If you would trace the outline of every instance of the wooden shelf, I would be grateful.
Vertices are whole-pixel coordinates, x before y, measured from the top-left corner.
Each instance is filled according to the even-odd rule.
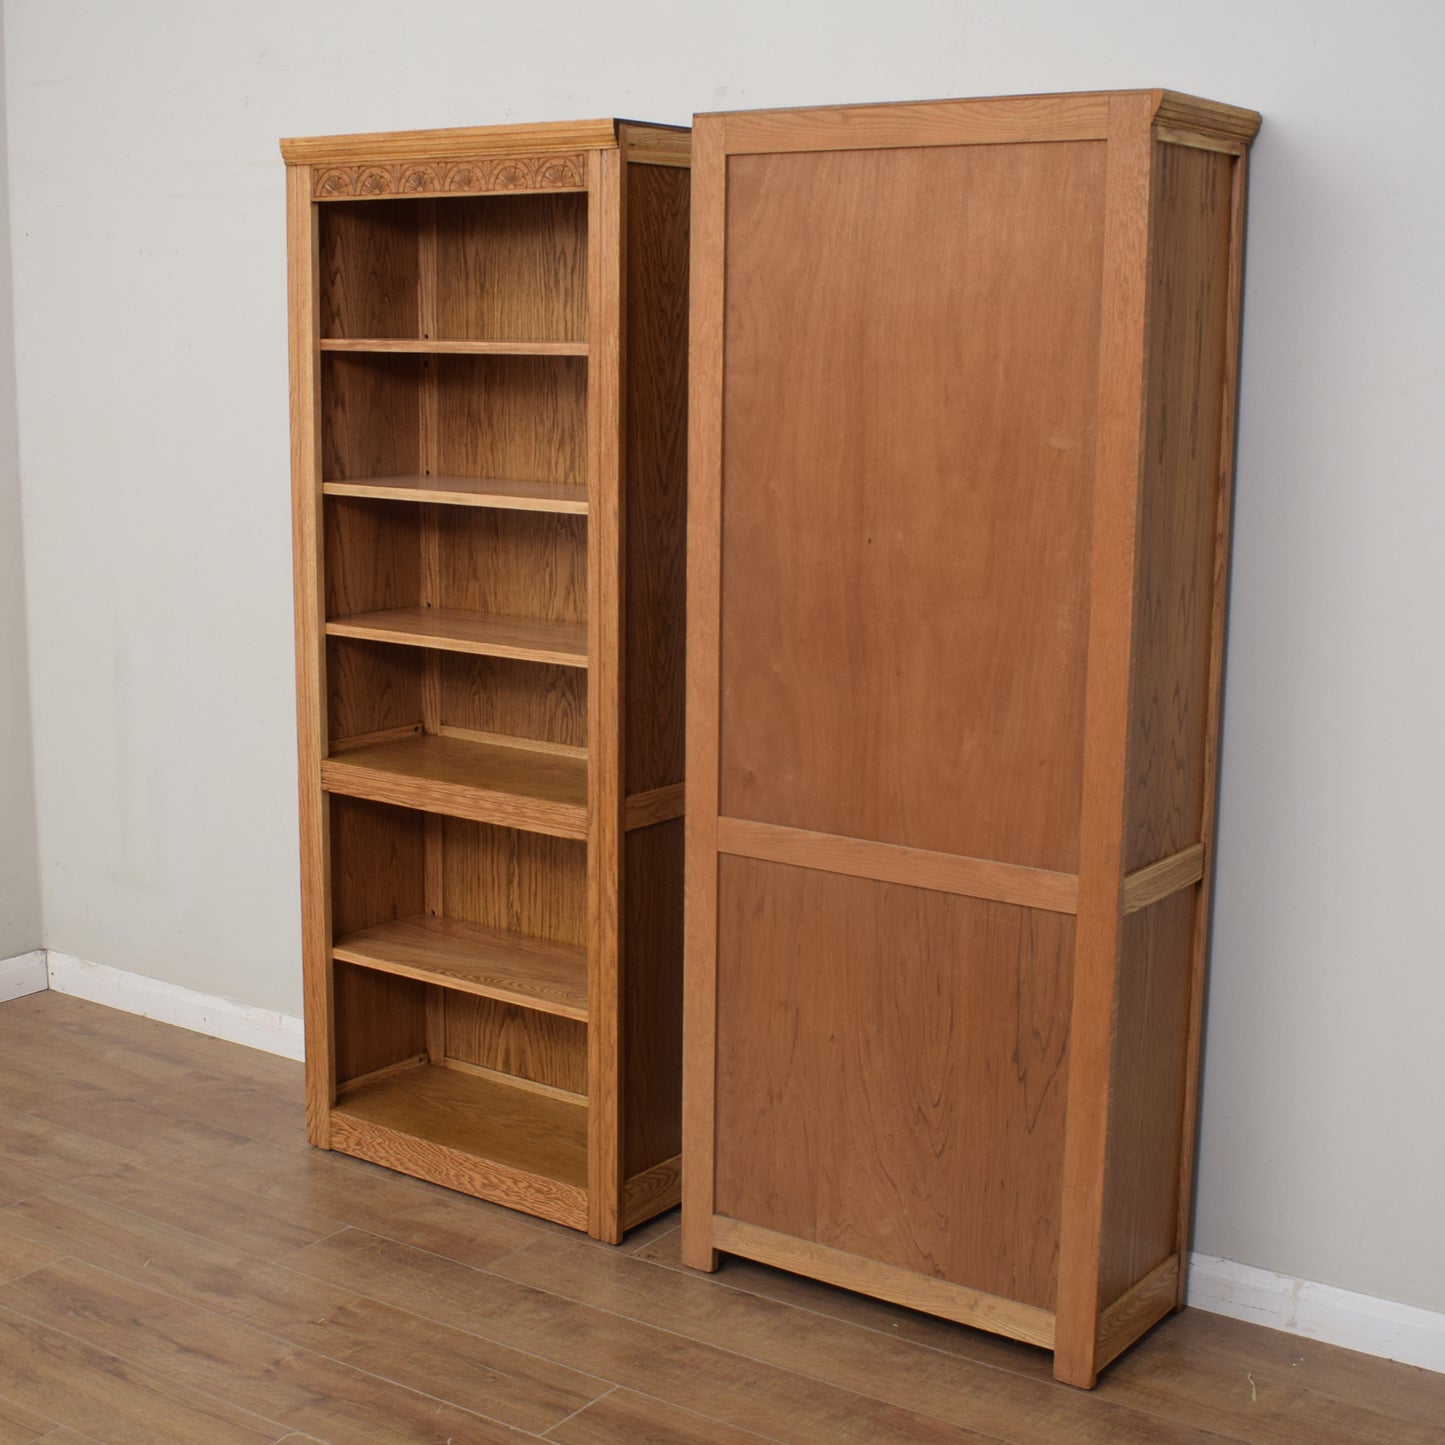
[[[588,1014],[585,948],[496,930],[459,920],[427,914],[372,926],[347,935],[335,944],[332,955],[338,960],[586,1022]]]
[[[583,668],[587,667],[587,641],[585,624],[520,618],[442,608],[418,607],[356,614],[331,620],[325,625],[328,635]]]
[[[469,1072],[433,1065],[421,1064],[345,1091],[335,1104],[336,1115],[515,1171],[579,1189],[586,1188],[586,1106]]]
[[[583,487],[561,484],[446,476],[414,475],[326,481],[321,488],[326,495],[579,515],[585,515],[588,510],[586,491]]]
[[[531,748],[418,733],[401,738],[365,744],[321,761],[321,784],[325,791],[567,838],[585,838],[587,830],[586,759]]]
[[[525,356],[588,356],[589,347],[586,341],[544,340],[495,341],[483,340],[449,340],[414,338],[320,338],[319,345],[322,352],[340,352],[386,354],[479,355]]]

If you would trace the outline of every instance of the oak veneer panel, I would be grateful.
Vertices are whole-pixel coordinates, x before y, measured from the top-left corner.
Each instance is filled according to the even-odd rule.
[[[343,202],[320,209],[318,216],[320,275],[319,322],[321,338],[415,337],[421,335],[418,307],[418,210],[416,202],[403,201],[387,206]]]
[[[354,1120],[376,1125],[574,1187],[585,1184],[585,1107],[462,1071],[429,1065],[421,1065],[356,1089],[341,1099],[337,1111]]]
[[[1061,1190],[1060,1167],[1072,955],[1072,919],[1058,914],[734,857],[719,860],[716,1211],[766,1229],[1045,1309],[1053,1308]]]
[[[1163,144],[1155,146],[1154,271],[1150,296],[1151,366],[1146,379],[1145,434],[1140,502],[1130,720],[1126,869],[1145,866],[1199,841],[1202,827],[1211,631],[1214,601],[1225,370],[1228,357],[1231,192],[1235,158],[1221,153]]]
[[[580,1095],[585,1095],[587,1050],[585,1022],[469,993],[449,992],[445,997],[446,1058]]]
[[[438,356],[425,359],[420,365],[434,374],[438,397],[435,472],[442,475],[471,476],[583,487],[585,479],[585,430],[587,361],[578,357],[496,356]],[[397,466],[385,470],[406,473],[420,468]]]
[[[339,1085],[425,1054],[427,1048],[424,986],[416,981],[339,963],[333,969],[333,994],[336,1081]]]
[[[586,194],[542,194],[447,199],[436,203],[436,260],[438,283],[435,334],[438,338],[512,340],[586,340]]]
[[[421,425],[418,398],[422,370],[431,363],[408,356],[329,353],[321,355],[321,399],[320,414],[322,479],[343,480],[393,474],[411,474],[421,471]]]
[[[326,627],[330,635],[361,638],[410,646],[553,663],[561,666],[586,667],[585,629],[579,624],[553,622],[460,611],[455,609],[416,607],[362,613],[330,621]]]
[[[1099,1282],[1099,1305],[1107,1306],[1178,1250],[1179,1162],[1182,1148],[1193,933],[1196,923],[1198,888],[1192,886],[1127,918],[1123,926],[1111,1068],[1111,1103],[1104,1184],[1104,1227]]]
[[[685,548],[687,493],[687,329],[690,172],[684,168],[634,164],[627,168],[626,344],[628,383],[625,396],[626,466],[623,573],[625,637],[624,766],[627,793],[642,793],[683,779]]]
[[[441,894],[446,915],[498,930],[582,946],[587,938],[585,903],[586,850],[581,842],[446,817],[441,819]]]
[[[586,621],[586,518],[483,509],[438,507],[436,513],[439,576],[436,606],[463,611],[571,623]]]
[[[428,475],[400,475],[348,481],[327,481],[322,490],[329,495],[343,495],[455,505],[577,514],[585,514],[587,509],[585,492],[574,486],[546,483]]]
[[[422,720],[422,694],[425,658],[412,648],[388,648],[365,642],[355,642],[332,637],[327,642],[327,712],[328,736],[332,744],[344,739],[405,727],[420,727]]]
[[[339,938],[332,952],[341,960],[584,1021],[587,1015],[585,951],[581,947],[490,929],[455,918],[422,914],[372,926]]]
[[[731,157],[728,178],[722,511],[720,811],[722,815],[1068,872],[1077,869],[1090,524],[1102,247],[1103,145],[1080,143]]]
[[[341,796],[330,796],[331,916],[336,937],[370,926],[424,911],[423,860],[424,855],[423,818],[419,813]]]
[[[583,837],[586,823],[586,781],[584,760],[507,745],[420,734],[366,744],[333,756],[322,763],[322,782],[327,791],[508,826],[521,826],[566,837]]]
[[[337,498],[327,501],[324,519],[324,604],[327,618],[416,605],[421,593],[421,534],[419,509],[401,504]]]
[[[487,733],[502,734],[572,747],[585,747],[587,740],[586,673],[575,667],[449,652],[440,654],[437,668],[441,725]]]
[[[628,832],[624,840],[623,1005],[628,1024],[623,1041],[626,1132],[623,1151],[624,1173],[630,1177],[677,1155],[681,1148],[682,1001],[683,825],[681,818]]]

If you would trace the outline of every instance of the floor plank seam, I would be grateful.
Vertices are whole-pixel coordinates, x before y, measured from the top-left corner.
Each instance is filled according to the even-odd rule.
[[[609,1389],[595,1399],[586,1403],[549,1427],[541,1434],[539,1438],[550,1441],[555,1439],[554,1432],[560,1429],[570,1421],[618,1392],[619,1385],[613,1384]]]
[[[897,1404],[832,1381],[807,1371],[703,1340],[666,1326],[635,1318],[618,1309],[611,1309],[604,1305],[591,1304],[560,1292],[527,1282],[524,1286],[581,1308],[592,1309],[691,1344],[755,1364],[762,1364],[768,1369],[835,1390],[843,1395],[874,1401],[896,1409],[904,1410],[953,1428],[959,1428],[952,1422],[923,1409]],[[995,1442],[999,1445],[1028,1445],[1022,1441],[974,1430],[975,1439]],[[520,1283],[499,1275],[494,1278],[514,1284]],[[484,1267],[471,1267],[484,1274],[491,1272]],[[665,1401],[676,1408],[686,1409],[672,1401]]]
[[[66,1339],[88,1353],[119,1363],[140,1376],[161,1380],[181,1391],[182,1395],[208,1402],[222,1410],[230,1410],[249,1417],[267,1428],[273,1427],[282,1432],[275,1440],[283,1439],[286,1433],[294,1433],[291,1427],[273,1417],[266,1416],[209,1391],[179,1380],[153,1367],[141,1363],[133,1358],[92,1344],[80,1336],[42,1321],[4,1304],[0,1304],[0,1316],[7,1316]],[[85,1434],[78,1427],[60,1419],[57,1425]]]
[[[408,1381],[370,1369],[313,1345],[300,1342],[287,1333],[264,1327],[221,1311],[186,1296],[173,1293],[159,1284],[139,1285],[138,1281],[105,1266],[73,1256],[66,1256],[74,1262],[108,1276],[122,1284],[149,1289],[185,1307],[207,1315],[227,1326],[247,1331],[278,1347],[312,1356],[364,1376],[407,1391],[419,1397],[463,1412],[488,1423],[529,1435],[535,1432],[524,1431],[510,1422],[477,1410],[472,1406],[435,1394]],[[241,1251],[236,1251],[242,1259],[264,1264],[308,1282],[313,1282],[317,1277],[288,1269],[278,1262],[264,1260]],[[412,1311],[393,1306],[385,1306],[399,1314],[404,1314],[429,1324],[441,1323]],[[572,1373],[597,1379],[615,1389],[612,1383],[573,1369]],[[359,1291],[347,1289],[345,1293],[360,1298],[372,1298]],[[539,1359],[526,1351],[517,1349],[516,1353]],[[153,1366],[137,1366],[159,1374]],[[288,1426],[288,1434],[302,1433]],[[323,1439],[321,1445],[331,1445]],[[384,1305],[385,1301],[374,1301]],[[604,1390],[604,1395],[611,1390]]]
[[[517,1354],[547,1365],[559,1366],[584,1379],[595,1381],[605,1387],[598,1396],[588,1402],[588,1406],[620,1387],[618,1383],[571,1363],[503,1340],[496,1340],[475,1330],[419,1313],[415,1310],[393,1304],[380,1296],[370,1294],[364,1290],[346,1286],[349,1293],[401,1314],[491,1343],[496,1343]],[[407,1242],[396,1240],[356,1226],[349,1226],[340,1233],[350,1231],[393,1243],[439,1260],[450,1266],[485,1273],[480,1268]],[[281,1261],[303,1252],[312,1246],[303,1245],[271,1262],[277,1268],[309,1281],[321,1281],[328,1284],[334,1283],[326,1275],[314,1274],[287,1265]],[[499,1280],[506,1277],[493,1276]],[[510,1254],[517,1251],[506,1251]]]

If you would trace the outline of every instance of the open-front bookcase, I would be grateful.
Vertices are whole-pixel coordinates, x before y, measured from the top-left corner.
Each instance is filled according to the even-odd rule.
[[[612,1239],[678,1199],[681,943],[683,602],[689,133],[607,119],[580,123],[287,140],[294,517],[308,1125],[311,1141]]]

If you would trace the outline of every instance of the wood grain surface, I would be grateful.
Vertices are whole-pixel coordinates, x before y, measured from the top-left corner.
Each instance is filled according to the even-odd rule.
[[[417,338],[423,334],[418,306],[419,253],[418,248],[419,211],[417,201],[405,200],[384,206],[360,202],[343,202],[317,209],[320,269],[318,284],[320,338],[324,340],[355,338]]]
[[[584,749],[587,744],[587,673],[576,666],[447,651],[438,656],[438,730],[513,736],[521,746],[529,741],[557,745],[559,749]]]
[[[525,749],[419,734],[412,737],[353,749],[322,763],[322,784],[328,791],[566,837],[585,837],[587,810],[585,766],[574,759]]]
[[[436,202],[438,297],[434,336],[441,339],[586,341],[586,195],[565,193],[461,198]]]
[[[622,1005],[627,1024],[623,1038],[622,1085],[624,1100],[623,1171],[629,1179],[681,1153],[683,857],[683,825],[680,818],[625,833]]]
[[[429,357],[425,363],[435,369],[439,396],[435,463],[432,468],[439,475],[510,479],[544,484],[582,486],[585,476],[585,402],[588,361],[568,356],[458,356]],[[365,475],[422,470],[414,466],[377,467]]]
[[[723,119],[701,117],[694,128],[690,246],[688,474],[685,764],[689,788],[685,827],[683,1162],[683,1258],[694,1268],[711,1270],[718,1264],[710,1233],[715,1212],[717,929],[718,720],[720,697],[720,597],[726,180]]]
[[[1060,1216],[1063,1091],[1067,1076],[1072,920],[1063,915],[734,857],[719,863],[716,1212],[734,1220],[1052,1311]]]
[[[1177,1251],[1177,1213],[1185,1079],[1191,953],[1197,906],[1197,889],[1189,888],[1126,918],[1121,936],[1117,1006],[1110,1072],[1113,1095],[1107,1149],[1099,1289],[1101,1308],[1118,1298]]]
[[[327,622],[328,635],[387,642],[412,647],[420,647],[550,663],[570,667],[586,667],[585,629],[579,624],[464,611],[450,608],[413,607],[355,614]]]
[[[334,958],[577,1020],[586,1020],[585,957],[579,947],[490,929],[454,918],[420,914],[373,925],[341,936],[333,947]]]
[[[622,574],[625,658],[624,745],[625,791],[639,794],[683,779],[685,650],[685,553],[687,498],[687,326],[690,175],[686,169],[638,164],[627,168],[626,387],[624,425],[625,507]]]
[[[1125,867],[1132,871],[1200,841],[1203,804],[1211,638],[1228,306],[1232,158],[1225,155],[1175,146],[1157,147],[1150,314],[1151,362],[1146,382],[1145,435],[1141,483],[1132,673]]]
[[[320,412],[322,476],[327,480],[343,480],[381,475],[418,473],[423,469],[418,395],[423,367],[437,365],[433,359],[401,355],[370,355],[327,352],[319,358],[322,386]],[[461,365],[477,365],[476,361],[462,360]]]
[[[1064,872],[1077,871],[1090,518],[1102,247],[1102,145],[1087,143],[1010,148],[972,147],[733,157],[728,166],[722,533],[720,808],[726,816]]]
[[[587,859],[589,1028],[587,1065],[589,1233],[614,1243],[621,1237],[622,1167],[622,980],[624,707],[626,665],[622,630],[624,531],[623,375],[625,308],[625,174],[617,153],[595,152],[589,157],[588,268],[588,333],[596,348],[588,370],[586,455],[589,508],[586,532],[588,655]]]
[[[587,1022],[472,993],[446,992],[445,997],[446,1058],[585,1098],[587,1090]]]
[[[510,510],[528,510],[586,515],[586,496],[579,488],[549,483],[428,475],[399,475],[351,481],[327,481],[321,490],[328,495],[352,496],[466,506],[493,507]]]
[[[1121,926],[1130,666],[1146,349],[1152,145],[1149,127],[1153,98],[1133,91],[1111,98],[1107,172],[1104,179],[1105,242],[1091,545],[1087,691],[1079,873],[1079,900],[1064,1159],[1055,1366],[1060,1378],[1084,1388],[1095,1383],[1103,1180],[1110,1101],[1109,1072]]]
[[[338,1109],[352,1119],[375,1124],[580,1188],[585,1179],[585,1108],[456,1070],[423,1065],[346,1095]]]
[[[50,992],[0,1004],[7,1099],[32,1099],[36,1113],[0,1106],[0,1166],[24,1191],[0,1216],[0,1257],[22,1260],[23,1275],[0,1279],[1,1441],[224,1440],[238,1409],[266,1421],[252,1439],[520,1441],[543,1437],[578,1445],[646,1440],[724,1445],[763,1439],[805,1445],[1003,1441],[1021,1445],[1218,1445],[1219,1440],[1281,1445],[1439,1445],[1445,1377],[1191,1309],[1168,1319],[1118,1361],[1090,1396],[1051,1382],[1044,1352],[735,1257],[713,1279],[679,1267],[675,1214],[641,1230],[621,1251],[566,1237],[526,1216],[304,1144],[301,1065]],[[65,1104],[55,1080],[75,1069],[81,1107]]]
[[[586,520],[580,517],[502,510],[440,507],[436,509],[439,554],[438,607],[471,612],[579,624],[586,621]]]

